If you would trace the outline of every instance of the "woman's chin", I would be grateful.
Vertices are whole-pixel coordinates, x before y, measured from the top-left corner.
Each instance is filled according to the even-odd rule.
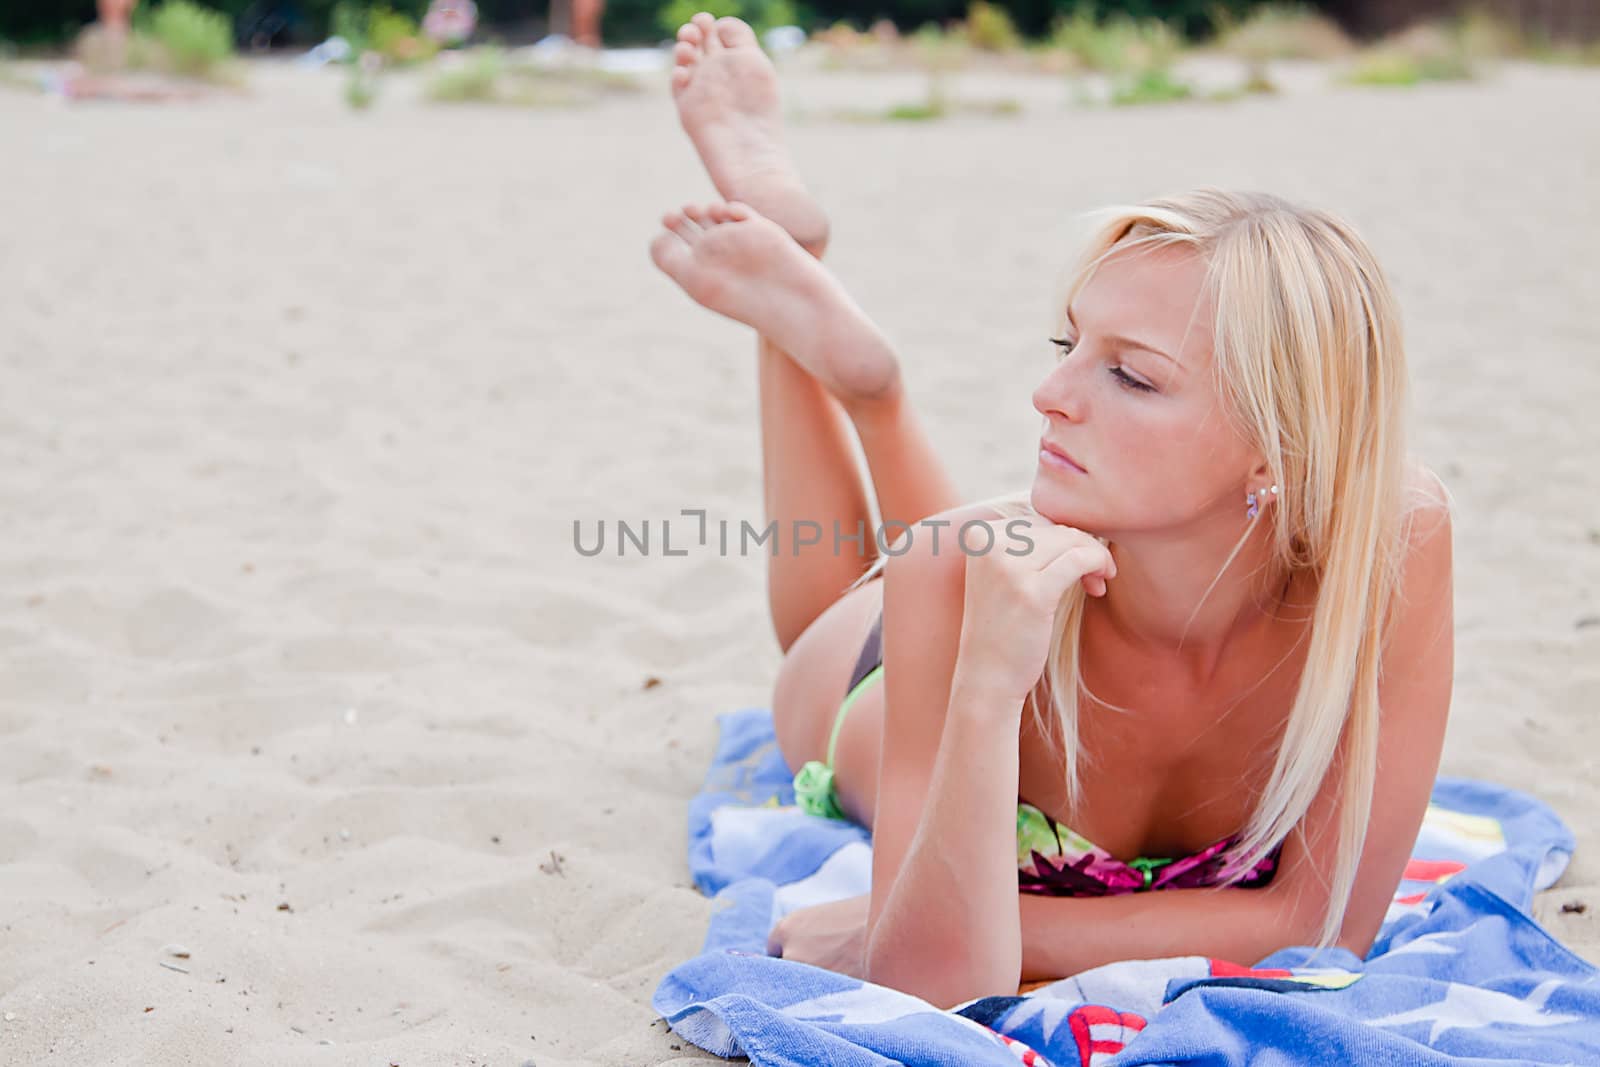
[[[1074,494],[1067,493],[1043,476],[1034,481],[1030,494],[1030,506],[1041,516],[1052,522],[1073,527],[1098,536],[1097,527],[1102,525],[1100,517],[1085,509],[1079,500],[1070,499]]]

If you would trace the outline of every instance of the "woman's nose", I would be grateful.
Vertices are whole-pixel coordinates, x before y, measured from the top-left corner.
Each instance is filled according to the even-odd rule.
[[[1074,360],[1068,357],[1057,363],[1034,390],[1033,403],[1036,410],[1045,415],[1057,414],[1073,422],[1082,421],[1083,389]]]

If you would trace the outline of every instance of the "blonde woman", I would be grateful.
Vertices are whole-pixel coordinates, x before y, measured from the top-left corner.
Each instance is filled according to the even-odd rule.
[[[1107,212],[1061,309],[1056,361],[1031,393],[1042,422],[1036,477],[1027,493],[963,506],[910,405],[890,346],[821,263],[827,221],[796,175],[782,142],[775,77],[743,22],[700,15],[680,31],[673,85],[681,117],[724,201],[668,214],[651,250],[655,263],[700,304],[757,329],[766,504],[782,535],[797,521],[848,534],[873,525],[848,438],[859,439],[887,537],[867,573],[851,545],[781,543],[769,566],[770,611],[785,655],[772,701],[780,748],[795,769],[798,801],[814,813],[855,820],[873,830],[872,894],[787,915],[772,932],[768,952],[861,976],[947,1006],[1118,960],[1199,954],[1248,963],[1295,943],[1368,951],[1407,861],[1438,770],[1452,683],[1451,537],[1443,486],[1406,456],[1404,355],[1393,297],[1367,246],[1338,218],[1266,195],[1200,191]]]

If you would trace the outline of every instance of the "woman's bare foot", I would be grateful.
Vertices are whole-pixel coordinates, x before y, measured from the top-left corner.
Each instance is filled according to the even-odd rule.
[[[852,411],[894,397],[900,389],[899,365],[888,342],[828,270],[801,249],[780,226],[741,203],[717,203],[701,207],[691,205],[663,217],[666,230],[651,245],[652,260],[697,302],[710,309],[752,327],[782,349]]]
[[[821,257],[829,236],[828,218],[801,181],[785,144],[776,70],[759,45],[753,30],[740,19],[699,13],[678,30],[671,84],[679,117],[719,193],[728,201],[745,203],[779,225],[814,256]]]

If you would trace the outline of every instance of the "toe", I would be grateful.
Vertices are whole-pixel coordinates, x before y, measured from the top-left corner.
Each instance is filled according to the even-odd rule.
[[[697,225],[704,226],[708,224],[709,212],[707,208],[699,205],[686,205],[683,209],[683,214]]]
[[[684,241],[690,241],[698,232],[699,228],[697,223],[686,217],[684,213],[671,212],[663,220],[663,224],[678,238]]]
[[[729,16],[718,19],[715,24],[716,33],[722,44],[730,48],[754,46],[758,44],[756,35],[750,25],[735,17]]]
[[[710,14],[703,11],[693,16],[691,21],[699,30],[703,39],[705,50],[709,53],[714,53],[721,50],[722,44],[715,31],[716,19]]]
[[[703,35],[700,27],[690,21],[680,26],[676,35],[678,41],[688,43],[698,49],[703,44]]]
[[[683,91],[691,82],[692,78],[689,68],[685,66],[678,66],[673,69],[670,78],[671,87],[674,93]]]
[[[675,64],[682,66],[692,65],[698,59],[700,52],[698,44],[680,40],[675,44],[673,56]]]
[[[742,202],[734,201],[727,204],[728,217],[732,221],[746,221],[754,215],[750,207]]]
[[[728,205],[722,202],[717,202],[708,206],[708,213],[711,220],[715,223],[719,224],[728,222],[731,218]]]
[[[692,254],[688,245],[677,236],[671,233],[664,233],[657,236],[650,245],[650,256],[656,266],[675,280],[680,280],[692,260]]]

